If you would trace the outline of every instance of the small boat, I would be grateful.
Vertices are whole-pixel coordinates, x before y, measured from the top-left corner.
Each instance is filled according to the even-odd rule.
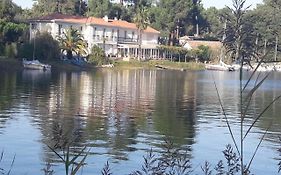
[[[24,68],[29,69],[44,70],[51,70],[51,65],[41,63],[40,61],[36,60],[29,61],[24,58],[22,62],[24,67]]]
[[[205,67],[207,70],[211,70],[224,71],[235,71],[235,68],[230,65],[225,64],[224,62],[220,61],[220,63],[218,64],[213,65],[215,64],[206,64]]]

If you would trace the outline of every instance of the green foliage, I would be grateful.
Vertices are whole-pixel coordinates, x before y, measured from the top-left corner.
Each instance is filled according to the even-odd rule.
[[[133,11],[133,7],[125,7],[119,4],[112,4],[110,10],[109,8],[108,17],[111,19],[118,18],[116,19],[120,19],[130,22],[134,21],[133,20],[133,16],[134,12]]]
[[[136,13],[134,19],[134,24],[135,22],[137,29],[138,27],[138,34],[139,38],[138,43],[139,47],[138,45],[138,58],[140,61],[141,55],[141,48],[142,42],[141,44],[142,38],[142,34],[145,29],[147,29],[147,28],[149,24],[148,10],[145,6],[141,5],[138,5]]]
[[[108,61],[107,61],[105,53],[103,50],[104,49],[102,49],[96,45],[95,44],[92,48],[91,53],[88,58],[88,62],[91,64],[98,66],[100,66],[104,64],[107,64]]]
[[[32,58],[33,56],[33,50],[34,46],[33,43],[26,42],[21,44],[20,44],[18,48],[18,57],[21,58]]]
[[[47,145],[50,150],[61,160],[64,165],[65,169],[65,175],[74,175],[78,174],[79,170],[81,170],[85,164],[85,161],[89,153],[90,149],[87,150],[87,146],[80,148],[77,152],[73,154],[71,150],[72,149],[74,149],[73,142],[73,141],[68,138],[67,133],[66,133],[62,130],[61,126],[58,126],[54,127],[54,132],[58,133],[58,137],[52,139],[56,143],[53,145]],[[45,173],[53,174],[53,172],[50,167],[47,167]]]
[[[6,44],[5,46],[5,50],[4,53],[5,51],[5,56],[8,58],[16,58],[17,52],[17,47],[16,43],[9,43],[11,44]]]
[[[254,51],[255,45],[254,47],[255,42],[253,40],[255,36],[249,25],[248,25],[245,17],[247,10],[248,9],[243,7],[245,0],[234,0],[234,9],[228,9],[232,12],[228,14],[225,17],[227,21],[227,25],[225,31],[226,36],[223,41],[223,44],[227,51],[229,53],[233,56],[233,60],[237,60],[246,59],[250,60],[252,58]]]
[[[70,28],[60,36],[57,37],[57,39],[59,43],[59,48],[61,49],[62,53],[66,52],[67,58],[70,59],[73,57],[73,53],[77,54],[75,55],[80,55],[85,56],[87,53],[86,48],[87,50],[87,44],[84,39],[83,36],[78,30]]]
[[[154,7],[150,10],[152,26],[160,30],[162,34],[164,34],[165,41],[164,42],[165,44],[174,45],[177,39],[177,30],[179,36],[192,35],[196,33],[196,25],[198,21],[201,30],[206,26],[206,22],[202,14],[203,7],[200,1],[196,0],[160,0],[157,7]]]
[[[46,15],[52,13],[59,13],[73,15],[80,15],[84,16],[86,14],[87,8],[87,4],[84,2],[86,1],[78,0],[38,0],[36,4],[35,4],[32,9],[33,15],[31,16],[38,17],[44,15]]]
[[[59,58],[60,53],[59,49],[59,45],[57,41],[53,39],[53,37],[48,33],[44,33],[37,35],[33,44],[35,44],[35,51],[34,49],[35,58],[41,60],[48,60],[55,59]],[[31,46],[27,46],[25,47],[29,47]]]
[[[17,42],[24,33],[25,30],[27,30],[27,26],[24,24],[18,24],[10,22],[6,23],[2,29],[2,33],[4,41],[7,42]]]
[[[205,35],[208,35],[208,37],[221,38],[220,33],[222,31],[223,25],[221,24],[223,24],[220,20],[220,10],[216,9],[215,7],[211,7],[206,10],[203,11],[203,14],[206,19],[208,24],[207,25],[206,30],[207,30]]]
[[[209,47],[204,45],[199,45],[197,49],[194,49],[193,53],[195,54],[196,58],[198,58],[201,62],[208,61],[209,61],[211,53],[211,51]]]
[[[16,5],[16,4],[11,1],[13,0],[0,0],[0,19],[6,21],[13,21],[16,14],[21,12],[21,8]]]
[[[111,3],[107,0],[89,0],[88,2],[89,10],[90,8],[89,15],[97,17],[104,17],[104,16],[109,14],[109,10],[111,6]]]

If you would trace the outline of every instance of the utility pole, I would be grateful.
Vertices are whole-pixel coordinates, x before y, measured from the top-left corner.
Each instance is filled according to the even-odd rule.
[[[199,34],[199,27],[198,20],[198,16],[197,15],[195,16],[196,22],[196,35],[198,38]]]
[[[264,56],[266,54],[267,44],[267,39],[265,37],[264,44]]]
[[[177,21],[176,33],[177,41],[179,38],[179,18]]]
[[[258,50],[259,34],[257,32],[255,43],[255,50],[253,52],[253,59],[258,57],[254,56],[257,54]],[[258,61],[257,58],[256,61]]]
[[[277,57],[278,45],[278,36],[276,33],[276,37],[275,48],[274,61],[277,61]]]

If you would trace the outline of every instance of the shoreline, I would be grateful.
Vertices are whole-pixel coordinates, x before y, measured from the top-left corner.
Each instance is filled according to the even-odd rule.
[[[133,60],[129,61],[117,60],[113,60],[112,63],[115,67],[108,67],[110,68],[104,67],[105,68],[99,67],[97,67],[89,64],[84,67],[81,67],[66,63],[63,62],[59,60],[57,61],[43,62],[49,64],[55,69],[53,70],[75,71],[91,70],[104,69],[161,69],[161,67],[166,68],[162,70],[168,70],[189,71],[194,71],[205,70],[205,67],[203,63],[187,62],[188,63],[180,62],[172,62],[165,60],[155,60],[141,61]],[[0,70],[23,70],[22,61],[18,59],[2,58],[4,57],[0,58]]]

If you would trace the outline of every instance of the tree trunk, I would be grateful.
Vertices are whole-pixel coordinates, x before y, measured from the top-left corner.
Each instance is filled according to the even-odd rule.
[[[72,51],[68,50],[67,53],[67,57],[68,59],[72,59],[73,55],[72,56]]]
[[[139,29],[138,31],[139,33],[139,38],[138,45],[139,43],[138,50],[138,61],[142,60],[141,59],[141,52],[142,54],[141,50],[142,38],[142,30]]]

